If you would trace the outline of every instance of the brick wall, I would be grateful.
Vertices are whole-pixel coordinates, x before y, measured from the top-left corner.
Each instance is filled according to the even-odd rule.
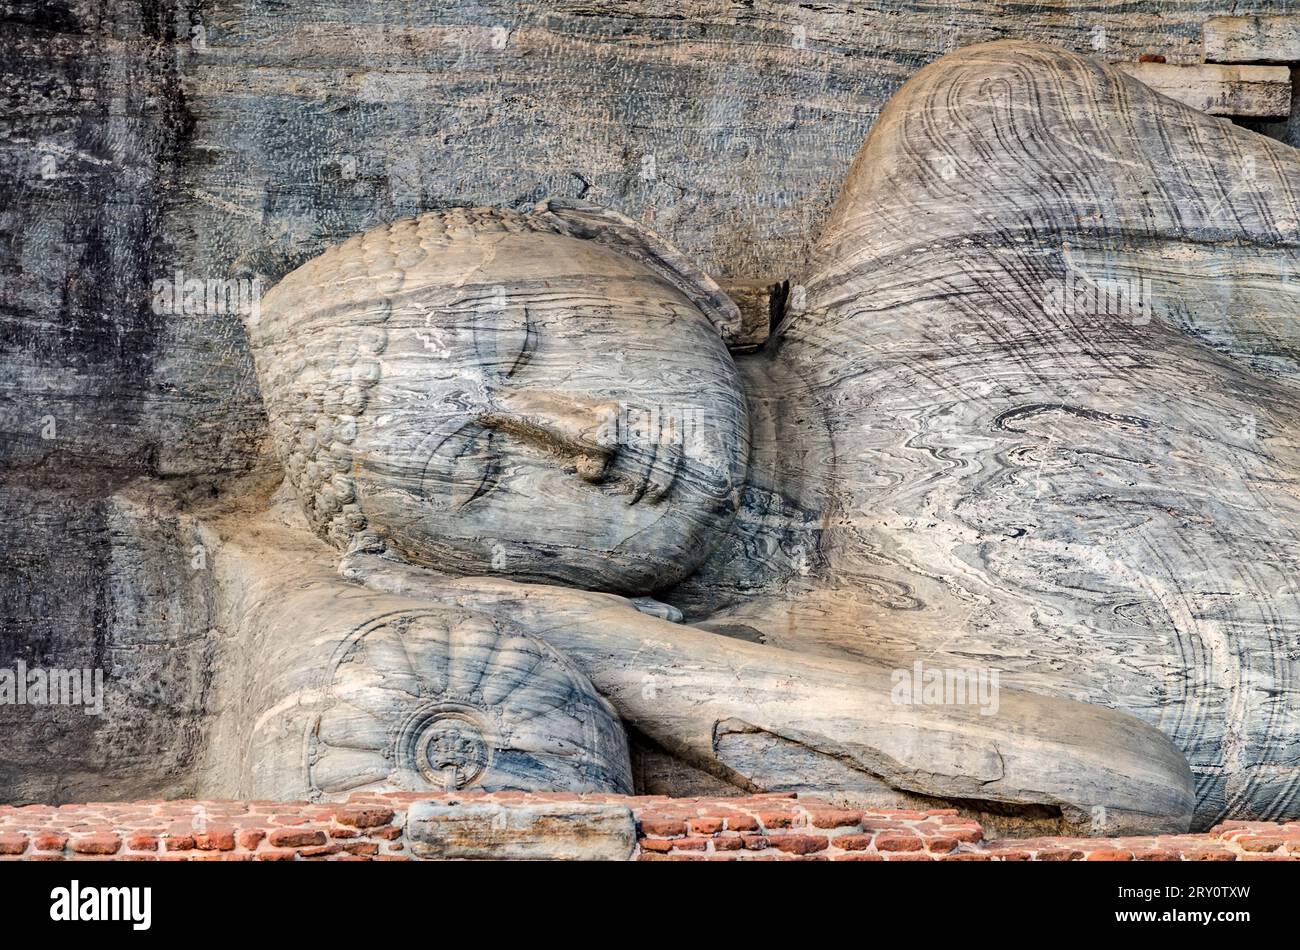
[[[951,810],[855,810],[836,807],[814,797],[772,794],[717,799],[505,793],[445,795],[393,793],[353,795],[346,803],[152,801],[51,806],[0,806],[0,860],[412,860],[406,817],[414,802],[499,808],[502,818],[542,806],[561,813],[568,802],[626,807],[635,823],[635,843],[629,855],[638,860],[864,860],[873,861],[1300,860],[1300,822],[1226,822],[1203,834],[1121,838],[1039,838],[987,840],[980,825]],[[502,853],[485,839],[482,857]]]

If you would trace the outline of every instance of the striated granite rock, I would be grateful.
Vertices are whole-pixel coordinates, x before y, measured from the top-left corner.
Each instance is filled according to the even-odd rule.
[[[41,89],[0,187],[13,196],[2,286],[14,313],[4,445],[6,636],[23,655],[107,666],[118,704],[103,723],[45,711],[6,730],[8,798],[184,793],[192,783],[246,774],[237,731],[264,724],[267,742],[299,734],[294,704],[262,720],[349,631],[386,629],[366,610],[317,632],[292,596],[239,615],[238,561],[291,578],[304,557],[321,591],[383,599],[353,582],[406,585],[449,632],[467,608],[514,632],[518,612],[574,666],[576,696],[606,693],[642,741],[735,786],[782,788],[801,775],[858,793],[963,797],[1014,809],[1047,803],[1083,830],[1108,805],[1134,828],[1185,822],[1192,794],[1174,739],[1198,770],[1199,818],[1280,814],[1294,808],[1295,724],[1285,702],[1290,680],[1290,329],[1260,315],[1293,312],[1294,154],[1171,104],[1085,61],[1031,46],[980,48],[922,74],[881,117],[808,271],[790,287],[790,320],[763,352],[727,361],[739,325],[717,286],[628,222],[575,204],[523,212],[546,192],[582,194],[654,223],[718,276],[772,279],[796,270],[852,151],[897,83],[941,49],[1006,32],[1001,12],[964,9],[938,38],[929,8],[703,11],[676,20],[627,4],[511,12],[332,7],[311,10],[106,4],[94,27],[80,9],[16,18],[11,89]],[[647,330],[557,367],[528,340],[574,348],[567,317],[495,306],[497,286],[547,292],[510,266],[470,288],[495,316],[433,371],[421,301],[463,305],[438,264],[389,303],[388,245],[414,225],[373,226],[446,204],[510,204],[489,219],[551,221],[516,233],[510,261],[535,260],[596,325]],[[150,281],[185,264],[202,278],[282,274],[346,235],[371,230],[342,261],[379,282],[319,330],[257,325],[270,438],[238,313],[150,309]],[[597,436],[626,377],[605,362],[630,347],[642,372],[627,404],[725,405],[707,452],[645,458],[632,483]],[[1177,4],[1150,15],[1118,3],[1083,21],[1052,5],[1035,9],[1017,31],[1121,59],[1158,42],[1176,59],[1190,54],[1204,8]],[[953,667],[1000,668],[1007,688],[1000,717],[888,702],[890,673],[918,658]],[[403,437],[372,442],[385,407],[486,369],[487,383],[447,402],[464,416],[448,469],[411,439],[434,422],[406,404]],[[256,547],[273,440],[325,549],[295,526],[288,560]],[[592,401],[499,405],[514,370],[542,370],[568,386],[576,366]],[[498,469],[517,475],[509,503],[475,525],[447,513],[492,481],[489,462],[521,443]],[[240,510],[215,538],[192,517],[216,491]],[[1138,305],[1129,326],[1095,326],[1099,299]],[[52,39],[69,82],[47,86],[38,78]],[[541,583],[442,575],[394,563],[396,556],[459,574],[498,574]],[[246,636],[281,631],[260,669]],[[483,247],[471,222],[436,247]],[[661,602],[606,600],[588,589],[655,594]],[[112,495],[135,475],[167,478],[130,496]],[[410,714],[400,700],[383,700],[386,731]],[[756,689],[736,691],[737,663],[754,664]],[[627,772],[615,750],[598,785]],[[680,378],[653,376],[656,360],[679,366]],[[340,548],[352,582],[329,575]],[[201,555],[228,560],[215,582]],[[1090,95],[1062,99],[1065,77]]]
[[[1095,60],[1032,44],[1000,43],[966,49],[918,73],[881,115],[847,179],[805,278],[806,307],[789,313],[767,349],[786,374],[783,396],[828,426],[829,457],[798,459],[770,475],[778,486],[820,479],[824,565],[777,594],[731,607],[713,620],[748,624],[784,648],[827,649],[941,667],[993,666],[1005,684],[1125,709],[1161,729],[1187,753],[1197,777],[1198,826],[1228,815],[1294,815],[1300,778],[1300,717],[1295,702],[1300,601],[1300,454],[1297,450],[1300,290],[1300,156],[1295,150],[1173,102]]]

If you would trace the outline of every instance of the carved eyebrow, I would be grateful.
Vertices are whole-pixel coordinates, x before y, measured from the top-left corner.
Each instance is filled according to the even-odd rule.
[[[516,326],[511,326],[509,319],[496,315],[483,317],[474,324],[475,351],[492,372],[496,372],[508,379],[530,362],[538,344],[538,332],[536,322],[530,309],[525,305],[520,308],[523,314],[523,339],[509,366],[503,370],[498,368],[498,361],[504,362],[499,351],[502,337],[510,330],[517,330]],[[512,339],[518,334],[510,332]]]
[[[512,377],[516,371],[527,365],[531,360],[536,349],[538,337],[536,327],[529,308],[525,305],[523,309],[524,321],[524,339],[521,349],[510,368],[506,373],[506,377]]]

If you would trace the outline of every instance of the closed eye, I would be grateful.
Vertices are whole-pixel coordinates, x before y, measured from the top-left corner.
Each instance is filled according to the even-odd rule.
[[[471,421],[443,438],[432,448],[422,474],[421,486],[426,497],[441,498],[450,497],[453,508],[461,508],[488,494],[500,485],[502,472],[500,457],[496,445],[496,435],[492,430]]]

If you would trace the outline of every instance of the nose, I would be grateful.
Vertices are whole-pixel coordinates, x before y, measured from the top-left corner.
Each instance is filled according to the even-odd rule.
[[[480,414],[477,420],[483,425],[511,435],[546,451],[572,461],[580,478],[597,484],[604,480],[617,447],[618,406],[616,402],[589,400],[573,395],[533,389],[497,390],[492,396],[492,408]]]

